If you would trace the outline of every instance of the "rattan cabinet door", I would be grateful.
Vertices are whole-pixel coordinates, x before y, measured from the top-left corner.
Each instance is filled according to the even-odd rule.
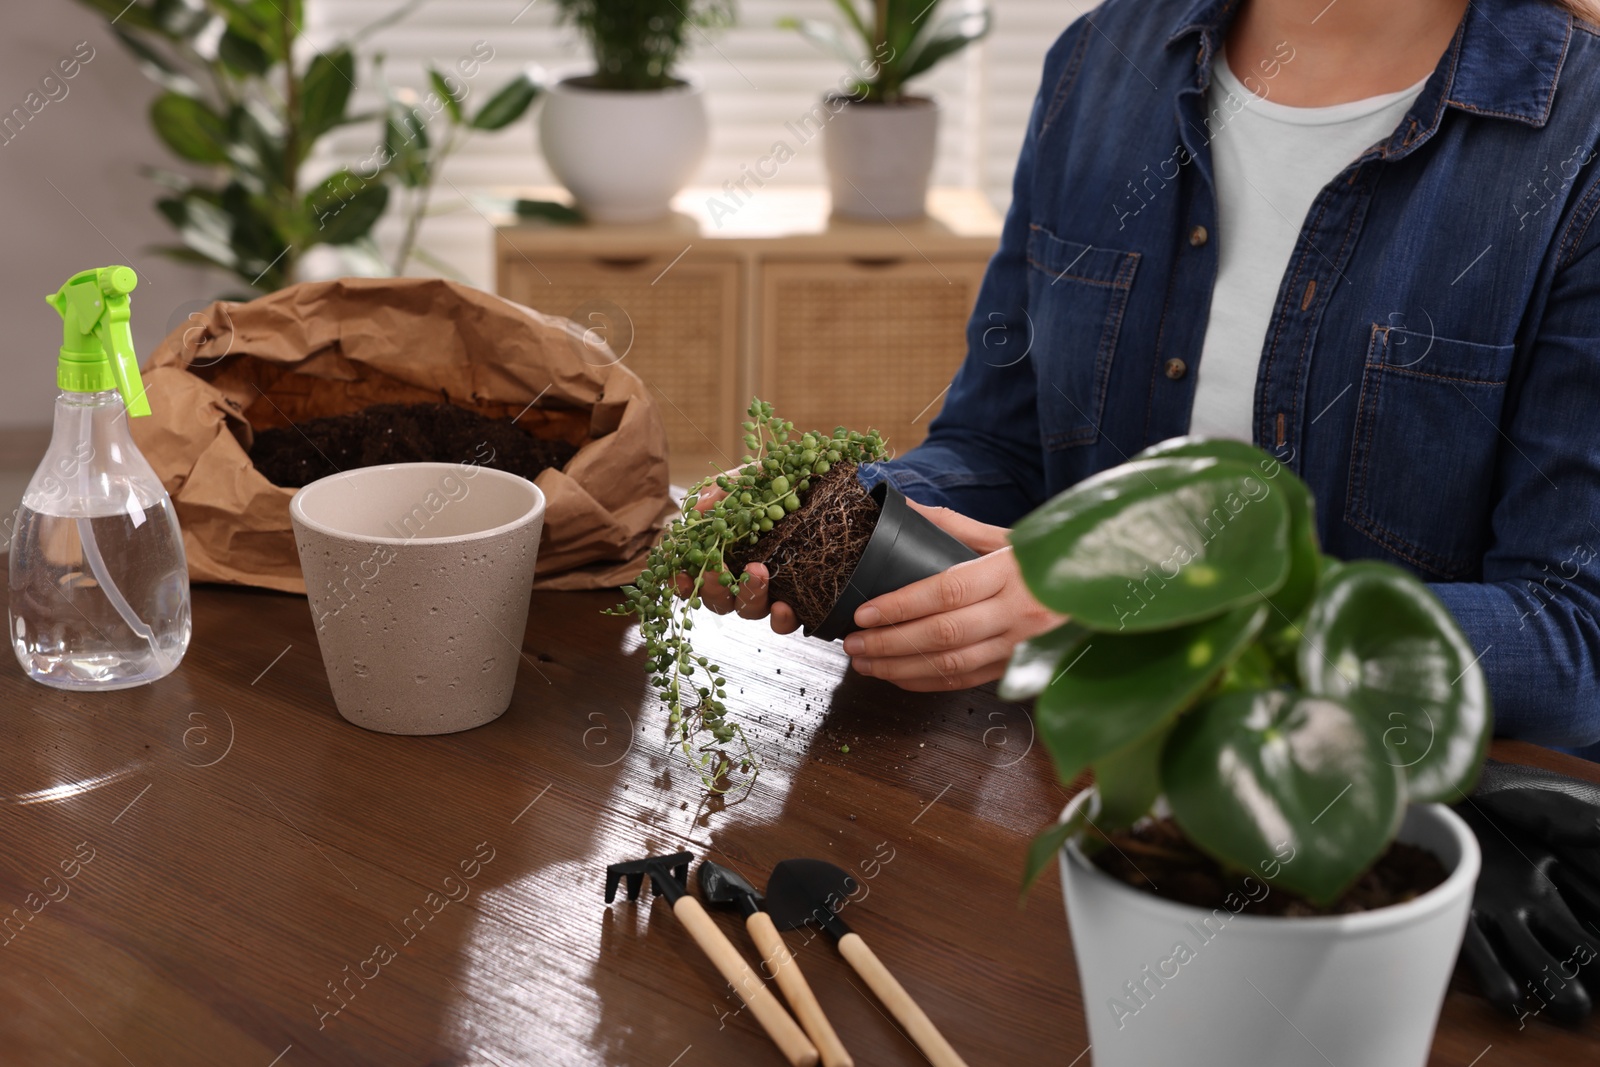
[[[500,263],[500,294],[542,312],[564,316],[583,326],[587,342],[579,347],[585,358],[599,363],[615,357],[638,374],[650,388],[666,424],[673,480],[683,484],[735,464],[743,453],[736,443],[741,415],[736,405],[740,310],[740,267],[737,259],[687,256],[674,263],[672,253],[624,259],[540,256],[537,265],[509,252]]]
[[[966,350],[965,329],[987,261],[975,258],[911,258],[882,263],[845,260],[834,262],[767,261],[761,265],[761,391],[796,426],[830,431],[840,424],[855,429],[878,428],[895,453],[902,453],[921,441]]]

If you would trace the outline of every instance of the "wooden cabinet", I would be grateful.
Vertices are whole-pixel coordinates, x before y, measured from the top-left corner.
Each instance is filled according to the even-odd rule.
[[[830,220],[824,190],[763,188],[733,213],[713,209],[715,191],[691,189],[678,197],[671,218],[649,225],[561,227],[510,223],[497,227],[498,293],[541,311],[569,317],[584,327],[596,359],[619,358],[640,375],[655,395],[667,425],[673,478],[684,483],[736,464],[743,453],[738,426],[751,395],[760,395],[802,428],[877,427],[897,452],[920,442],[965,351],[965,328],[985,267],[998,241],[1000,219],[979,192],[935,189],[925,221],[870,224]]]
[[[742,453],[737,419],[730,421],[726,413],[735,408],[739,375],[741,303],[740,263],[734,258],[708,256],[668,268],[670,255],[583,257],[566,255],[544,258],[538,266],[515,257],[500,264],[499,294],[540,311],[568,317],[584,328],[583,358],[596,363],[619,361],[636,372],[649,385],[667,426],[674,480],[692,478],[736,463]]]

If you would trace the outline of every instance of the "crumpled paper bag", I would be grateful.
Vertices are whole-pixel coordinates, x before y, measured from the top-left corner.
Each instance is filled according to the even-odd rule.
[[[494,418],[517,416],[517,426],[580,446],[564,470],[547,469],[535,480],[548,501],[535,589],[594,589],[632,582],[674,504],[668,494],[667,439],[659,413],[643,382],[576,324],[443,279],[349,279],[296,285],[247,303],[215,302],[168,335],[150,359],[143,376],[154,413],[129,420],[135,441],[172,496],[183,532],[191,579],[305,593],[287,506],[295,490],[274,485],[255,469],[247,452],[256,430],[386,403],[452,402]]]

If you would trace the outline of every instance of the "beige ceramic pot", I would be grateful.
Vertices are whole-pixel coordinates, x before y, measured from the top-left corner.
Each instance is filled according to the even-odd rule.
[[[492,721],[507,708],[515,685],[545,507],[542,491],[524,478],[471,464],[413,463],[354,469],[314,482],[295,493],[290,511],[310,605],[335,704],[343,717],[362,728],[396,734],[436,734],[465,730]]]

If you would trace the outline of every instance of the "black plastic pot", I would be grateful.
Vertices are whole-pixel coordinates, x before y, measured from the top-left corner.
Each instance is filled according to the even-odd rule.
[[[833,641],[859,629],[853,621],[856,610],[868,600],[937,574],[958,563],[977,558],[978,554],[912,508],[902,493],[884,481],[870,491],[881,508],[878,522],[860,561],[848,581],[845,592],[810,636]]]

